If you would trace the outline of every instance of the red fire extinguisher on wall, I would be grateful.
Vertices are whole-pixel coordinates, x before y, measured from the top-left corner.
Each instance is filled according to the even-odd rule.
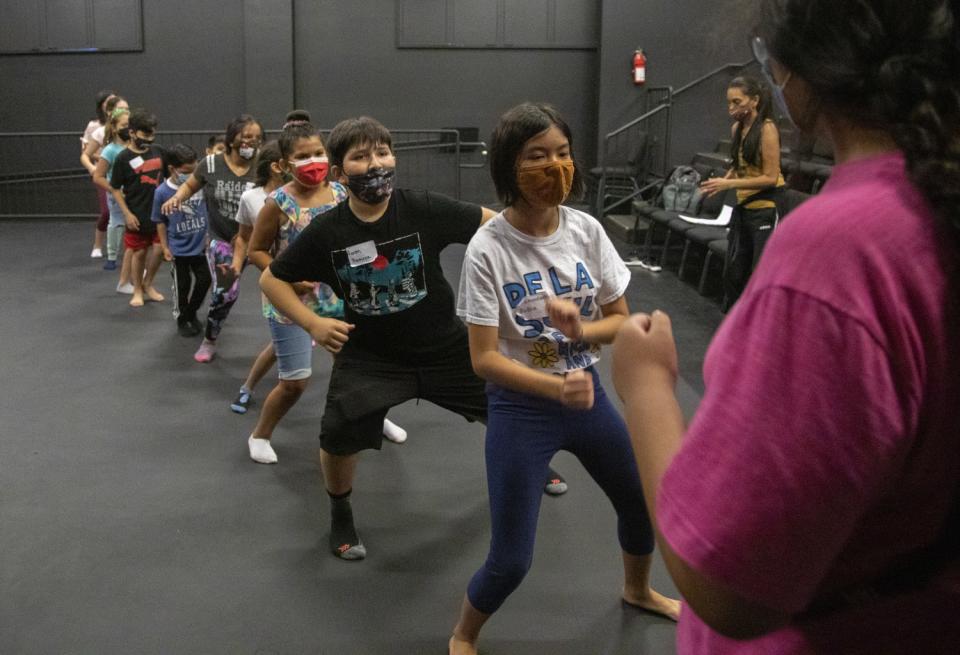
[[[634,85],[639,86],[643,86],[646,81],[646,68],[647,60],[643,51],[641,48],[637,48],[633,57],[632,76]]]

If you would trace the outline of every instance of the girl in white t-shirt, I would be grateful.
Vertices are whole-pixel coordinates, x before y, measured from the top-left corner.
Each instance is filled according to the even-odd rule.
[[[663,597],[648,586],[654,539],[626,426],[603,390],[593,365],[599,358],[601,343],[610,343],[629,312],[624,294],[631,276],[597,220],[561,204],[571,192],[582,192],[583,183],[573,158],[571,131],[555,109],[547,105],[526,103],[504,113],[494,133],[491,150],[491,170],[497,192],[506,209],[481,227],[466,250],[456,312],[467,322],[473,369],[488,382],[488,420],[485,446],[492,534],[489,556],[470,582],[449,647],[451,654],[476,653],[476,642],[482,625],[520,583],[531,565],[542,483],[550,459],[560,449],[574,453],[611,500],[617,513],[625,577],[623,601],[676,620],[680,602]]]

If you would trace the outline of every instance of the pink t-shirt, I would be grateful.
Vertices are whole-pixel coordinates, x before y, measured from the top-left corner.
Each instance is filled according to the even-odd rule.
[[[932,542],[943,521],[960,474],[960,373],[956,315],[947,311],[947,294],[960,299],[959,285],[949,283],[948,268],[960,257],[917,189],[908,181],[901,154],[887,154],[838,166],[822,192],[792,213],[772,238],[747,289],[714,338],[705,365],[706,394],[661,487],[657,504],[658,525],[673,550],[696,570],[724,584],[745,598],[795,616],[832,592],[872,578],[895,557]],[[793,623],[760,639],[738,642],[721,637],[685,606],[678,630],[678,652],[716,655],[756,653],[960,653],[960,576],[953,571],[939,577],[933,588]]]

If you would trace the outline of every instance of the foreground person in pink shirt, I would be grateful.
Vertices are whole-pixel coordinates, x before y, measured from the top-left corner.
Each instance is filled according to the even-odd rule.
[[[679,654],[960,654],[960,567],[958,493],[960,466],[960,82],[957,3],[944,0],[765,0],[754,53],[780,98],[781,110],[805,132],[822,134],[832,140],[838,164],[823,191],[791,214],[773,236],[748,287],[716,335],[705,363],[706,393],[693,421],[686,429],[674,395],[676,356],[669,319],[662,312],[634,316],[622,326],[615,343],[613,380],[623,400],[648,507],[656,507],[654,524],[665,562],[685,601],[678,629]]]

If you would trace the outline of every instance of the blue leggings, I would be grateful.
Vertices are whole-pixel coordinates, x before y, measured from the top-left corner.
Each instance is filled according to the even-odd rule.
[[[605,394],[595,371],[588,369],[594,376],[595,406],[589,411],[572,410],[552,401],[488,384],[488,416],[485,450],[492,532],[490,552],[484,564],[471,579],[466,595],[474,607],[483,613],[492,614],[520,584],[531,566],[543,484],[551,458],[561,449],[574,454],[612,502],[618,517],[618,535],[621,548],[627,553],[638,556],[650,555],[654,547],[654,538],[626,425]]]

